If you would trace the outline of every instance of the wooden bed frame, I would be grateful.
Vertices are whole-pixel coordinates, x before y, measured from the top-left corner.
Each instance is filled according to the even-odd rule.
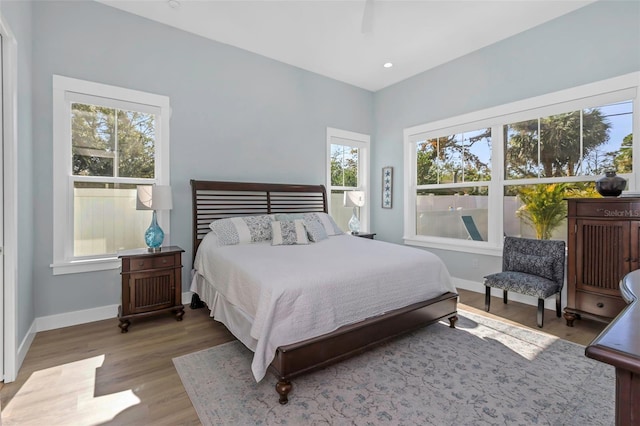
[[[384,341],[448,317],[452,329],[457,321],[457,293],[447,292],[441,296],[389,312],[382,315],[340,328],[333,332],[314,338],[277,348],[275,356],[269,368],[278,379],[276,387],[281,405],[288,403],[288,395],[292,388],[291,379],[302,374],[321,368],[359,353]],[[265,214],[315,212],[327,212],[327,195],[324,185],[300,185],[191,180],[193,211],[193,259],[201,241],[210,230],[209,225],[214,220],[230,217]]]

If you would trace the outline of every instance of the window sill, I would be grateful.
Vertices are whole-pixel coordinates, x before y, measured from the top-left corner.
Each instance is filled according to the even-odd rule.
[[[502,247],[500,246],[491,245],[487,242],[482,242],[466,240],[458,240],[446,238],[425,240],[425,239],[414,237],[404,237],[403,240],[406,245],[444,250],[477,254],[501,257],[502,255]]]
[[[50,266],[53,270],[53,275],[59,275],[92,272],[116,269],[120,268],[122,262],[116,257],[109,257],[111,258],[106,258],[86,260],[82,260],[62,262],[51,264]]]

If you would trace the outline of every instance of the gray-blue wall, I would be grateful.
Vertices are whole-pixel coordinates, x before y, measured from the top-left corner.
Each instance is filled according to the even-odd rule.
[[[32,87],[31,83],[32,65],[32,5],[28,2],[15,2],[7,3],[3,1],[0,6],[5,22],[9,27],[18,43],[17,56],[17,89],[18,93],[17,106],[17,126],[18,144],[17,148],[18,192],[17,196],[18,212],[18,243],[16,287],[16,294],[17,302],[16,347],[20,344],[31,326],[35,317],[34,308],[33,250],[34,242],[33,223],[34,202],[33,198],[34,186],[33,154],[34,150],[32,135],[33,122],[32,107]]]
[[[389,165],[394,166],[394,206],[392,210],[372,209],[372,228],[381,239],[400,243],[403,236],[403,129],[414,126],[625,74],[640,70],[640,1],[600,1],[571,13],[381,90],[374,94],[375,131],[372,144],[373,184],[380,181],[381,167]],[[500,269],[501,265],[499,258],[439,250],[432,250],[445,260],[453,276],[482,283],[482,276]],[[372,207],[380,204],[379,191],[374,191]],[[480,268],[471,268],[472,258],[479,258]]]
[[[217,43],[93,2],[38,1],[32,4],[2,0],[2,12],[20,41],[19,84],[19,179],[21,184],[19,235],[19,342],[34,318],[119,303],[120,291],[118,271],[54,276],[49,265],[52,261],[52,74],[57,74],[170,96],[173,113],[171,121],[171,182],[175,196],[171,224],[171,242],[187,248],[184,258],[183,288],[188,289],[190,254],[191,212],[188,181],[192,178],[207,179],[310,183],[325,182],[325,130],[329,126],[372,135],[372,228],[382,240],[402,242],[403,128],[631,72],[640,70],[640,5],[636,2],[599,2],[387,88],[375,94],[232,47]],[[380,209],[380,168],[389,165],[395,167],[394,209]],[[459,266],[469,261],[469,254],[440,251],[455,277],[477,279],[478,272]],[[500,263],[489,257],[480,264],[492,271]]]
[[[170,96],[171,103],[171,182],[175,208],[171,211],[171,242],[187,250],[183,257],[183,289],[188,290],[191,260],[191,205],[189,179],[321,183],[325,181],[326,126],[372,134],[373,93],[242,50],[206,39],[94,2],[35,2],[33,10],[33,65],[34,117],[38,118],[34,128],[34,164],[38,183],[34,188],[37,205],[34,224],[37,237],[33,267],[36,286],[35,313],[37,317],[120,303],[120,279],[118,271],[53,276],[50,266],[52,262],[52,75],[56,74]]]

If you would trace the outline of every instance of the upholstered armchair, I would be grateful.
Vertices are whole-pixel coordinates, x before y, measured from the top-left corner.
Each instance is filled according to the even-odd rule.
[[[565,242],[556,240],[542,240],[512,237],[504,237],[502,272],[492,274],[484,277],[485,293],[485,309],[488,313],[490,308],[491,288],[498,288],[503,290],[503,301],[506,305],[508,291],[512,291],[526,295],[538,297],[537,322],[538,327],[543,327],[544,311],[544,300],[556,294],[556,316],[561,317],[561,292],[564,281],[565,255]]]

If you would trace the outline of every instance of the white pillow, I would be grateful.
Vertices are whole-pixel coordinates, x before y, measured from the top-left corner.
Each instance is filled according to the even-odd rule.
[[[217,234],[219,245],[230,245],[243,244],[271,240],[272,236],[271,229],[272,216],[268,215],[259,215],[257,216],[251,216],[227,218],[214,221],[210,224],[210,228]]]
[[[275,221],[271,222],[272,232],[272,245],[285,245],[308,244],[307,233],[302,219],[297,219],[292,221]]]

